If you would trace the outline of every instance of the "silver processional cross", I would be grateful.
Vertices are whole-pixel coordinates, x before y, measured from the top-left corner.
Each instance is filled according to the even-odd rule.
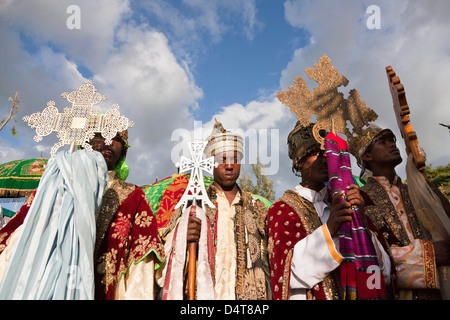
[[[33,139],[37,142],[41,141],[43,136],[47,136],[56,130],[59,141],[51,148],[51,158],[54,158],[56,152],[60,147],[68,144],[72,145],[71,150],[72,152],[75,145],[80,145],[91,152],[92,148],[88,143],[95,135],[95,133],[100,133],[105,140],[105,144],[109,145],[118,132],[124,131],[134,126],[134,122],[121,115],[118,110],[119,106],[116,104],[104,114],[100,114],[93,106],[108,98],[98,93],[93,85],[91,80],[87,80],[77,91],[63,93],[61,96],[72,103],[72,107],[64,108],[64,113],[59,113],[54,101],[49,101],[46,108],[42,112],[23,117],[23,121],[28,123],[31,128],[36,129],[36,135]]]
[[[188,185],[182,197],[175,207],[175,210],[181,206],[187,207],[189,201],[192,201],[192,204],[196,204],[197,199],[201,202],[201,207],[204,211],[204,206],[205,204],[215,209],[215,207],[210,200],[206,192],[203,177],[203,170],[213,175],[213,169],[215,165],[214,157],[203,159],[203,153],[206,146],[207,142],[203,141],[196,141],[192,142],[189,142],[190,151],[192,160],[182,156],[181,157],[180,162],[175,165],[180,168],[180,173],[191,171]]]

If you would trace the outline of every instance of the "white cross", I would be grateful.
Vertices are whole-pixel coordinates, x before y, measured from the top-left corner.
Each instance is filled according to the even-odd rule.
[[[43,136],[47,136],[56,130],[59,141],[51,148],[51,157],[53,158],[58,148],[66,144],[80,145],[87,150],[92,150],[92,148],[88,143],[95,135],[98,131],[105,139],[105,144],[109,145],[118,132],[124,131],[134,126],[134,122],[119,114],[119,105],[114,105],[105,114],[101,114],[92,106],[108,99],[97,92],[91,80],[87,80],[76,92],[64,93],[61,96],[73,104],[71,108],[65,108],[63,113],[59,113],[54,101],[49,101],[46,108],[42,112],[23,117],[23,121],[28,123],[31,128],[36,128],[36,135],[33,139],[37,142],[41,141]]]
[[[195,205],[197,200],[200,200],[202,209],[204,210],[204,203],[212,208],[216,208],[210,200],[206,192],[203,177],[203,170],[213,175],[213,168],[216,164],[214,162],[214,157],[203,159],[203,153],[207,143],[206,141],[196,141],[194,142],[189,142],[190,151],[192,160],[181,155],[181,161],[175,165],[180,168],[180,173],[182,173],[190,171],[191,173],[188,185],[182,197],[175,207],[175,210],[181,206],[187,207],[188,201],[192,201]]]

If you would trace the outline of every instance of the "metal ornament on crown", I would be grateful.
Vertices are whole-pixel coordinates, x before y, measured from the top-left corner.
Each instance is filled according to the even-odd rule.
[[[92,147],[88,143],[95,135],[95,133],[100,133],[105,140],[105,144],[110,145],[113,139],[117,134],[126,130],[134,126],[134,122],[119,114],[119,107],[116,103],[107,112],[100,114],[93,106],[107,100],[107,96],[99,94],[96,90],[91,80],[88,80],[76,91],[62,93],[61,97],[72,103],[72,107],[64,108],[64,113],[59,113],[54,101],[49,101],[46,108],[42,112],[23,117],[23,121],[27,123],[31,128],[36,129],[36,135],[33,139],[37,142],[41,141],[43,136],[47,136],[56,130],[59,141],[51,148],[51,158],[54,158],[57,150],[64,145],[71,145],[71,153],[74,149],[75,145],[80,145],[87,150],[92,151]]]

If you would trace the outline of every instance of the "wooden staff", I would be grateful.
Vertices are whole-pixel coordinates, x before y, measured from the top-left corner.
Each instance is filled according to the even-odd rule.
[[[420,173],[426,178],[425,163],[425,156],[420,147],[417,135],[412,126],[410,119],[410,110],[406,98],[405,88],[391,66],[387,66],[386,69],[390,89],[393,101],[393,106],[399,128],[406,145],[406,151],[408,155],[412,153],[414,162]],[[448,216],[450,217],[450,203],[435,184],[431,183],[428,179],[426,181],[433,191],[440,199]]]
[[[191,300],[195,300],[195,294],[196,272],[196,259],[197,243],[198,242],[194,241],[189,243],[189,251],[188,274],[188,299]],[[194,199],[192,206],[191,204],[190,213],[190,215],[196,216],[196,203]]]
[[[413,130],[410,119],[410,110],[406,98],[405,88],[391,66],[387,66],[386,69],[391,95],[392,95],[394,112],[395,113],[399,129],[405,142],[407,155],[408,154],[412,153],[415,165],[422,175],[426,177],[425,168],[425,157],[420,147],[416,132]]]

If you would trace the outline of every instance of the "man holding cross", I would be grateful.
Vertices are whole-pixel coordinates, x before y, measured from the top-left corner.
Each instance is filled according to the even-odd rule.
[[[292,169],[295,174],[299,173],[302,181],[292,190],[286,190],[284,194],[272,204],[268,211],[267,220],[268,247],[271,269],[273,296],[275,300],[343,300],[342,286],[340,280],[340,268],[345,260],[340,249],[339,232],[342,224],[353,220],[351,205],[357,206],[362,213],[364,209],[364,202],[356,185],[350,185],[344,202],[339,202],[340,194],[332,195],[326,184],[329,180],[329,170],[326,156],[313,134],[314,123],[304,127],[299,120],[288,136],[289,157],[292,161]],[[373,274],[375,282],[367,281],[360,275],[355,285],[359,299],[368,299],[385,298],[386,292],[385,287],[390,286],[391,274],[390,258],[383,247],[382,238],[380,242],[367,224],[360,232],[367,232],[375,250],[378,270],[378,274]],[[367,259],[371,257],[359,252],[355,259]]]
[[[205,151],[207,157],[213,156],[218,165],[214,170],[214,180],[206,191],[208,196],[215,208],[206,206],[205,211],[207,219],[207,233],[213,238],[211,251],[213,255],[210,267],[213,274],[214,290],[214,298],[218,300],[270,299],[270,279],[268,265],[265,235],[265,222],[267,210],[263,203],[240,188],[236,182],[240,173],[240,161],[243,155],[243,140],[241,136],[225,130],[220,123],[216,122],[212,133],[209,138]],[[165,242],[166,253],[168,257],[173,249],[173,237],[182,213],[178,208],[173,214],[166,230],[162,231],[162,237]],[[201,234],[201,220],[192,215],[188,220],[187,235],[187,242],[199,241]],[[164,288],[165,277],[167,273],[165,269],[160,274],[159,285]]]
[[[95,152],[99,152],[106,163],[109,179],[101,201],[99,212],[96,218],[96,235],[93,262],[94,267],[95,299],[154,299],[154,270],[164,259],[164,253],[161,241],[157,231],[156,220],[142,190],[138,187],[124,181],[129,173],[125,160],[128,148],[128,130],[117,133],[110,146],[105,144],[105,139],[100,134],[96,134],[89,142]],[[35,191],[15,216],[0,232],[0,278],[4,276],[5,269],[14,247],[14,239],[18,238],[23,224],[37,191]]]

